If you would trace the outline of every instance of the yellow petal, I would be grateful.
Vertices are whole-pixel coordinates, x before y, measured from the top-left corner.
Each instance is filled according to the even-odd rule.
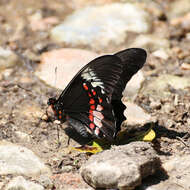
[[[94,141],[92,142],[92,146],[84,145],[86,146],[77,147],[73,147],[72,149],[80,152],[87,153],[87,152],[90,153],[95,154],[102,151],[103,149],[99,144]]]
[[[152,128],[151,130],[148,130],[150,131],[146,134],[144,136],[142,139],[143,141],[147,141],[150,142],[154,140],[156,136],[156,134]]]

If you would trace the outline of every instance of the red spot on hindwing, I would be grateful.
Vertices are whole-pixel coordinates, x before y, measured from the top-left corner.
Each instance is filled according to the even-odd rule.
[[[102,103],[103,100],[101,100],[103,99],[99,97],[98,100],[99,98],[99,103]]]
[[[94,129],[95,128],[95,124],[94,123],[90,123],[90,125],[89,125],[91,129]]]
[[[101,105],[97,105],[96,111],[97,110],[98,111],[102,111],[104,109]]]
[[[97,136],[98,136],[100,132],[100,129],[97,127],[96,126],[95,133]]]
[[[91,105],[90,108],[91,110],[95,110],[95,105]]]
[[[89,115],[89,120],[92,121],[93,121],[94,118],[92,114]]]
[[[88,85],[87,87],[86,83],[83,83],[83,86],[85,90],[88,90]]]
[[[96,94],[96,90],[95,92],[92,88],[92,93],[95,97]]]
[[[89,102],[91,104],[95,104],[95,100],[91,98]]]
[[[89,92],[88,95],[89,97],[93,97],[92,96]]]

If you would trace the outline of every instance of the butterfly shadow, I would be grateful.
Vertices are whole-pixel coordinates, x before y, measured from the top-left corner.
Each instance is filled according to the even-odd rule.
[[[164,155],[168,156],[172,155],[169,151],[167,152],[162,151],[161,148],[162,146],[163,148],[163,144],[161,147],[161,143],[160,139],[161,137],[165,137],[171,140],[176,140],[176,139],[186,146],[186,147],[190,147],[190,144],[189,144],[184,141],[190,137],[190,133],[186,132],[177,132],[177,131],[172,129],[168,129],[165,127],[161,125],[156,124],[154,128],[153,128],[156,134],[156,138],[153,142],[154,149],[156,150],[159,155]]]

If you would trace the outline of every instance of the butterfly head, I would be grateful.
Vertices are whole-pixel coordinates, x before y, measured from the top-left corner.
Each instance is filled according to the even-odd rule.
[[[66,116],[63,109],[61,109],[61,108],[57,102],[56,98],[49,98],[48,102],[46,103],[49,105],[47,111],[47,115],[50,120],[58,120],[62,122],[64,122],[66,118]]]

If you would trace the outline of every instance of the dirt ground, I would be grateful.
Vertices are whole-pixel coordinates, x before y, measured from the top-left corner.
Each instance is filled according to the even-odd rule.
[[[65,135],[63,130],[59,129],[51,123],[44,122],[39,118],[44,114],[47,107],[47,102],[48,98],[58,94],[58,90],[46,85],[33,74],[35,67],[39,64],[40,56],[43,52],[53,49],[67,46],[63,44],[57,44],[50,39],[48,32],[51,27],[43,31],[33,31],[31,28],[31,15],[38,11],[41,12],[44,18],[52,16],[56,17],[61,22],[73,9],[72,3],[68,1],[58,0],[53,1],[49,0],[30,1],[22,0],[0,0],[0,43],[2,47],[8,47],[20,55],[24,56],[22,60],[23,65],[7,70],[7,75],[4,74],[0,81],[0,90],[1,94],[0,99],[1,104],[0,109],[0,140],[5,140],[25,146],[34,151],[52,170],[54,174],[59,174],[64,170],[63,163],[68,166],[72,166],[70,172],[77,173],[81,165],[87,159],[89,155],[72,151],[67,148],[68,137]],[[170,155],[189,153],[189,127],[190,121],[188,120],[190,112],[190,89],[176,91],[172,88],[168,90],[174,93],[169,98],[159,100],[164,104],[168,103],[170,111],[150,106],[151,101],[151,96],[146,96],[140,93],[135,102],[148,112],[157,117],[158,121],[155,130],[157,134],[157,138],[153,142],[157,151],[162,155]],[[161,21],[167,27],[168,35],[170,42],[170,48],[175,50],[177,47],[183,56],[179,58],[178,53],[174,53],[172,57],[167,60],[167,65],[162,63],[162,60],[154,59],[149,58],[143,70],[147,82],[149,83],[161,74],[167,73],[179,76],[189,76],[190,70],[181,70],[181,64],[185,62],[190,63],[190,56],[187,55],[190,51],[189,41],[184,37],[187,31],[170,26],[164,14],[162,18],[156,18]],[[27,142],[18,135],[17,131],[23,132],[30,135],[31,141]],[[164,8],[171,1],[158,1]],[[178,105],[173,104],[176,93],[178,97]],[[58,132],[59,130],[59,141],[58,139]],[[117,46],[116,52],[119,48]],[[59,142],[62,144],[59,146]]]

